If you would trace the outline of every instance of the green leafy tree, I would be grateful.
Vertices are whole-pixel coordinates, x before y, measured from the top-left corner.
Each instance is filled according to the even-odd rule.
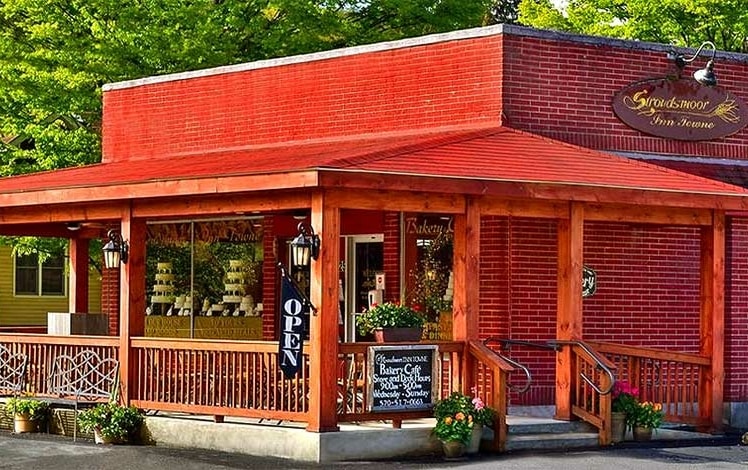
[[[100,160],[101,87],[104,83],[322,50],[482,25],[493,2],[486,0],[368,0],[331,0],[316,2],[296,0],[141,0],[126,2],[115,0],[0,0],[0,136],[7,145],[0,145],[0,176],[85,164]]]
[[[168,0],[0,0],[0,176],[5,176],[93,163],[101,160],[100,138],[102,85],[111,82],[330,49],[477,26],[484,24],[493,1],[487,0]],[[21,244],[21,252],[35,251],[33,240]]]
[[[521,0],[497,0],[490,8],[488,15],[488,23],[495,24],[503,23],[508,24],[515,24],[518,20],[518,7]]]
[[[645,0],[569,0],[564,10],[549,0],[522,0],[519,6],[519,23],[533,27],[566,31],[577,33],[674,44],[680,46],[696,47],[704,41],[711,41],[721,50],[746,52],[748,47],[748,10],[743,0],[663,0],[656,2]]]

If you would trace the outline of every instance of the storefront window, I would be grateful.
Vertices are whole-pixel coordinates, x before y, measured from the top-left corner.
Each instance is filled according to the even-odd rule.
[[[262,224],[260,218],[242,219],[153,223],[148,225],[146,276],[148,294],[146,314],[154,320],[147,321],[145,334],[149,335],[149,324],[155,325],[150,331],[153,336],[185,336],[180,320],[164,321],[156,317],[182,317],[188,319],[199,319],[197,323],[192,322],[188,328],[190,337],[236,339],[261,339],[262,287]],[[259,321],[237,320],[252,318]]]
[[[416,306],[425,312],[430,321],[437,321],[439,313],[451,311],[453,294],[453,274],[452,270],[453,242],[453,218],[449,216],[413,214],[405,214],[404,219],[404,253],[406,282],[405,291],[406,301],[411,305]]]

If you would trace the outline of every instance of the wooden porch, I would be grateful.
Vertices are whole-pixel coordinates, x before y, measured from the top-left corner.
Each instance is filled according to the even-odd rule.
[[[119,338],[102,337],[1,334],[0,343],[14,353],[26,354],[29,361],[25,393],[42,398],[55,396],[48,390],[48,378],[55,357],[61,354],[74,355],[83,351],[93,351],[103,358],[130,358],[134,372],[120,388],[120,400],[151,412],[173,412],[212,416],[215,422],[223,422],[225,417],[250,418],[279,423],[283,422],[307,428],[312,415],[309,357],[306,353],[302,372],[294,379],[284,379],[277,366],[278,348],[275,342],[208,341],[143,338],[130,338],[128,352],[123,352]],[[558,354],[572,357],[573,370],[569,408],[574,419],[582,419],[597,428],[599,445],[611,443],[610,414],[610,378],[603,369],[609,368],[619,380],[626,380],[640,389],[640,399],[662,403],[667,422],[690,424],[703,429],[710,429],[711,417],[702,411],[710,409],[711,397],[703,393],[705,382],[712,372],[709,361],[701,356],[603,343],[560,342]],[[501,452],[507,448],[508,393],[511,386],[522,381],[522,375],[501,350],[494,350],[477,341],[424,343],[437,346],[441,373],[438,399],[455,390],[472,390],[497,412],[491,449]],[[334,419],[337,424],[387,421],[398,429],[403,421],[431,417],[430,411],[370,413],[366,368],[370,343],[339,344],[337,364]]]

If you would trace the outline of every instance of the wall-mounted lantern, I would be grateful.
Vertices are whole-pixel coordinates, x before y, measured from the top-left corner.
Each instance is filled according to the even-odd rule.
[[[315,260],[319,257],[320,244],[320,240],[319,236],[315,234],[313,228],[304,222],[299,222],[298,227],[299,234],[291,241],[292,261],[293,265],[299,267],[309,267],[311,258]]]
[[[127,242],[123,240],[120,234],[114,230],[109,230],[108,235],[109,241],[103,246],[104,260],[105,267],[110,269],[119,267],[120,262],[124,264],[127,263],[128,255],[128,246]]]

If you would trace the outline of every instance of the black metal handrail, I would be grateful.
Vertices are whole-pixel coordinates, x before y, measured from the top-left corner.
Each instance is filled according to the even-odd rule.
[[[510,350],[512,345],[531,347],[539,349],[544,349],[558,351],[559,347],[553,346],[548,343],[538,343],[524,340],[520,340],[503,338],[494,337],[490,337],[484,340],[484,344],[489,345],[489,343],[499,343],[502,350]]]

